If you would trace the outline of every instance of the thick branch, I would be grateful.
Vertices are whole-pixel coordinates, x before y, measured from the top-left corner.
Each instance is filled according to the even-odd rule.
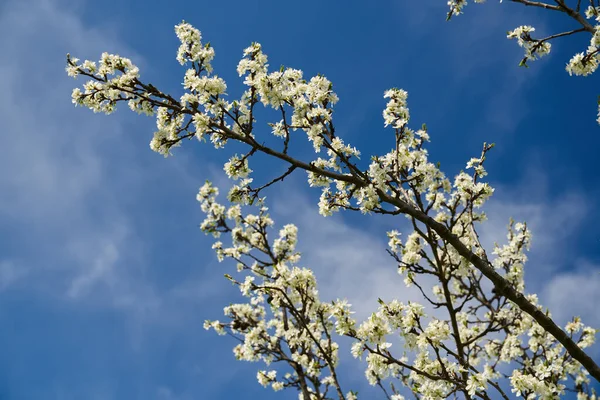
[[[553,5],[541,2],[529,0],[511,0],[509,1],[522,4],[526,6],[531,6],[556,11],[563,12],[570,16],[582,25],[587,32],[594,33],[596,29],[580,14],[578,9],[575,10],[567,6],[563,0],[554,0],[558,5]],[[579,9],[579,3],[578,6]]]
[[[475,254],[462,243],[447,227],[401,200],[392,197],[380,191],[380,196],[384,201],[397,207],[403,212],[415,218],[431,228],[443,239],[453,246],[461,256],[465,258],[485,275],[494,285],[498,293],[506,297],[514,303],[522,310],[528,314],[541,326],[565,347],[566,351],[576,360],[580,362],[583,366],[596,380],[600,382],[600,367],[573,341],[571,337],[558,326],[553,320],[540,310],[521,293],[514,289],[510,283],[495,271],[491,265]]]
[[[396,207],[403,213],[413,217],[432,229],[443,239],[452,245],[462,257],[466,259],[493,283],[497,292],[507,298],[528,314],[543,328],[565,347],[566,351],[586,369],[596,380],[600,383],[600,367],[547,315],[542,312],[521,293],[514,289],[510,282],[497,273],[491,265],[469,249],[445,226],[423,212],[413,207],[405,201],[393,197],[378,189],[378,193],[382,201]],[[354,184],[360,187],[364,187],[367,183],[352,175],[346,175],[322,169],[257,143],[252,137],[241,135],[224,126],[215,124],[214,128],[220,129],[227,137],[241,141],[264,153],[285,161],[299,168],[338,180]]]
[[[542,2],[527,0],[509,0],[512,2],[523,4],[527,6],[531,6],[538,7],[546,9],[548,9],[556,11],[562,11],[560,7],[548,4]]]
[[[591,33],[595,33],[595,28],[578,12],[569,7],[565,4],[564,0],[555,0],[555,1],[560,9],[581,24],[587,31]]]

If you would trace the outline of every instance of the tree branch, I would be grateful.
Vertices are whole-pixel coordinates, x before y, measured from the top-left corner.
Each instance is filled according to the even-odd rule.
[[[565,347],[566,351],[586,369],[596,380],[600,383],[600,367],[548,316],[541,311],[521,293],[514,289],[510,282],[497,273],[491,265],[469,249],[444,225],[436,221],[431,217],[402,200],[393,197],[377,188],[380,199],[384,202],[396,207],[403,213],[413,217],[431,228],[443,239],[452,245],[462,257],[466,259],[494,284],[496,291],[507,298],[528,314],[541,326]],[[354,184],[361,188],[369,183],[365,182],[354,176],[329,171],[304,162],[260,144],[250,137],[241,135],[222,125],[212,124],[211,127],[220,129],[225,136],[241,141],[255,148],[259,151],[287,162],[299,168],[334,179]]]

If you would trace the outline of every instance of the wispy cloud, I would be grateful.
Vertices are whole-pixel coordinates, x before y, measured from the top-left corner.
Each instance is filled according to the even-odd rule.
[[[543,282],[542,276],[570,267],[573,257],[571,253],[574,242],[573,235],[577,232],[589,211],[590,200],[584,192],[573,190],[560,194],[551,194],[549,184],[550,177],[533,165],[526,168],[520,181],[510,185],[495,185],[496,191],[493,197],[486,205],[485,209],[488,219],[479,228],[485,248],[492,249],[495,242],[501,245],[506,242],[507,226],[511,218],[518,222],[525,222],[532,235],[532,243],[526,270],[526,277],[530,290],[538,290]]]
[[[64,56],[68,51],[81,58],[96,58],[105,50],[128,55],[142,65],[145,61],[114,35],[96,28],[84,27],[79,18],[62,1],[33,0],[3,4],[0,16],[0,34],[11,39],[0,42],[0,52],[10,55],[0,60],[0,138],[11,147],[0,159],[0,217],[3,221],[0,233],[6,238],[0,245],[8,260],[0,263],[0,291],[20,280],[28,283],[18,287],[24,292],[44,294],[50,298],[82,307],[105,308],[125,313],[135,338],[132,343],[139,343],[145,333],[144,324],[178,327],[197,311],[205,296],[215,295],[209,280],[201,276],[202,267],[166,285],[154,278],[169,265],[156,265],[152,259],[154,242],[161,234],[146,231],[146,220],[152,219],[152,229],[169,221],[168,208],[159,209],[169,198],[169,192],[159,192],[152,180],[171,183],[161,187],[173,193],[188,192],[193,203],[193,192],[201,178],[194,179],[183,166],[187,160],[185,154],[166,162],[150,152],[147,145],[154,121],[135,121],[145,132],[130,132],[132,125],[128,110],[109,117],[74,108],[70,101],[70,90],[83,81],[74,81],[64,73]],[[192,220],[187,228],[198,234],[190,239],[192,243],[203,238]],[[55,39],[40,43],[39,32]],[[146,201],[150,195],[155,199],[154,203]],[[178,250],[179,243],[168,247]]]
[[[44,379],[52,381],[46,397],[59,399],[82,398],[121,398],[124,389],[119,387],[111,369],[102,369],[103,359],[112,357],[135,368],[135,358],[150,360],[168,358],[175,339],[185,342],[189,347],[170,374],[179,374],[179,381],[194,382],[200,377],[191,371],[202,349],[197,343],[203,319],[198,313],[209,305],[205,299],[222,299],[221,287],[202,272],[214,262],[195,245],[203,240],[192,212],[198,208],[192,197],[202,179],[191,176],[185,153],[167,162],[151,152],[147,145],[154,123],[133,118],[127,110],[109,117],[74,108],[70,101],[71,88],[83,82],[66,77],[64,55],[69,51],[76,57],[95,59],[104,51],[126,54],[139,64],[144,64],[143,58],[133,52],[113,33],[84,25],[73,10],[86,5],[61,1],[30,0],[5,2],[0,9],[0,35],[12,39],[0,41],[0,50],[5,56],[0,61],[0,139],[11,147],[0,158],[0,225],[2,260],[0,264],[0,295],[5,299],[26,297],[36,313],[30,316],[32,329],[43,323],[45,313],[71,309],[72,318],[51,322],[58,332],[81,346],[81,356],[59,347],[52,353],[57,337],[48,332],[36,338],[36,343],[56,366]],[[108,347],[102,337],[80,335],[69,330],[71,319],[78,321],[82,315],[96,315],[88,321],[97,326],[99,334],[109,336],[123,327],[125,336],[104,354],[97,354],[96,346]],[[140,374],[138,381],[125,389],[128,394],[139,384],[138,394],[145,398],[180,398],[181,388],[158,390],[151,377]],[[93,377],[87,375],[80,385],[69,384],[69,360],[90,357],[88,369],[98,373]],[[174,230],[173,209],[192,210],[188,225]],[[42,370],[10,368],[11,379],[31,380]],[[26,361],[30,350],[17,338],[7,337],[7,343],[22,343],[12,351],[18,358]],[[22,398],[33,391],[15,386],[12,390]],[[3,313],[14,319],[21,310],[6,308]],[[219,381],[215,381],[203,383],[209,393]],[[102,316],[111,315],[109,324],[103,325]],[[206,358],[216,364],[220,360],[212,354]],[[152,373],[167,368],[162,365],[152,367]],[[34,333],[25,330],[19,335],[25,337]],[[188,260],[180,257],[184,247]],[[188,194],[191,201],[178,201]]]
[[[25,277],[28,271],[25,267],[21,266],[17,263],[12,260],[0,260],[0,292],[4,290],[21,279]]]
[[[598,308],[600,300],[600,266],[591,264],[585,261],[580,261],[577,269],[570,271],[566,271],[555,275],[549,279],[540,295],[544,302],[543,304],[551,310],[554,319],[563,325],[574,316],[580,316],[585,324],[589,325],[595,328],[600,328],[600,312]],[[600,349],[596,349],[597,353]]]
[[[62,77],[64,49],[69,48],[87,53],[111,45],[96,32],[85,30],[73,16],[56,7],[55,3],[47,1],[13,2],[4,6],[0,21],[0,35],[13,37],[10,41],[1,41],[0,50],[5,54],[11,54],[1,62],[0,91],[1,135],[3,142],[11,144],[11,150],[0,159],[0,182],[6,195],[0,196],[0,214],[16,236],[23,239],[19,251],[37,250],[29,253],[26,261],[31,264],[32,275],[41,268],[61,270],[70,258],[67,248],[74,239],[82,244],[91,229],[97,234],[111,235],[109,231],[104,231],[102,220],[124,219],[112,199],[104,191],[110,184],[107,164],[100,154],[120,142],[121,129],[117,120],[97,120],[95,125],[90,126],[83,114],[72,109],[67,97],[73,83]],[[57,38],[52,45],[39,42],[26,26],[33,26]],[[62,265],[56,265],[60,253]],[[53,255],[44,260],[44,255]],[[72,261],[83,262],[81,258]]]

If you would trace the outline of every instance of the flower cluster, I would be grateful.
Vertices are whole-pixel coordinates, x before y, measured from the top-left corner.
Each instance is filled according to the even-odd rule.
[[[507,33],[507,38],[512,39],[516,39],[519,46],[523,48],[525,52],[525,55],[520,65],[526,66],[526,62],[529,60],[535,60],[550,53],[551,47],[550,41],[532,39],[531,34],[536,29],[531,26],[524,25],[526,26],[520,26]]]
[[[463,11],[464,7],[468,4],[467,0],[448,0],[448,2],[447,3],[450,9],[447,15],[447,20],[451,20],[452,16],[457,16],[463,13]],[[484,0],[474,0],[475,3],[483,3],[486,1]],[[499,1],[502,2],[502,0]]]
[[[89,108],[95,112],[112,113],[117,102],[123,100],[128,100],[131,109],[138,112],[152,115],[152,110],[148,103],[130,92],[135,85],[139,76],[139,70],[129,59],[104,52],[98,64],[94,62],[87,60],[80,64],[79,59],[67,56],[67,74],[73,78],[83,73],[94,78],[86,83],[83,91],[76,87],[72,93],[72,100],[74,104]]]
[[[600,59],[599,50],[600,52],[600,25],[598,25],[594,34],[591,39],[590,45],[585,53],[581,52],[574,55],[567,65],[566,69],[569,74],[572,75],[586,76],[591,74],[597,70]]]
[[[177,53],[177,59],[182,66],[188,62],[195,63],[202,66],[209,72],[213,71],[210,63],[214,57],[214,49],[208,44],[202,46],[201,39],[201,35],[200,31],[184,21],[176,26],[175,29],[176,34],[181,43]]]

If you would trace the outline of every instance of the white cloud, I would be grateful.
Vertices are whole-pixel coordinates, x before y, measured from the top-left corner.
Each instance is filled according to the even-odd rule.
[[[19,265],[11,260],[0,260],[0,292],[8,288],[19,280],[26,276],[28,270],[24,267]]]
[[[600,311],[598,307],[600,304],[600,266],[590,264],[585,262],[581,262],[581,267],[573,271],[560,273],[552,277],[546,284],[540,295],[542,303],[551,310],[553,318],[559,323],[564,324],[574,316],[581,316],[584,323],[596,328],[600,328]]]
[[[532,244],[528,254],[529,260],[525,267],[525,273],[528,291],[539,291],[547,277],[561,269],[570,268],[573,257],[570,250],[573,238],[588,212],[589,201],[583,192],[571,191],[555,195],[550,194],[548,183],[549,176],[532,166],[526,169],[521,181],[510,186],[495,185],[496,191],[484,208],[489,219],[478,227],[485,248],[491,253],[495,241],[500,245],[506,243],[507,226],[511,217],[517,222],[525,222],[532,234]]]
[[[71,243],[72,251],[77,253],[77,257],[83,265],[90,264],[92,265],[87,267],[71,282],[68,291],[68,296],[75,298],[86,295],[98,281],[102,281],[108,285],[113,285],[117,283],[115,279],[115,265],[119,259],[119,253],[118,242],[123,241],[124,234],[116,234],[112,237],[110,241],[99,246],[95,242],[92,250],[99,250],[99,253],[95,255],[89,253],[90,243],[86,241]]]
[[[146,61],[126,46],[121,38],[107,30],[85,26],[73,11],[86,6],[77,2],[41,0],[11,1],[0,8],[0,35],[12,39],[0,41],[0,52],[5,55],[0,61],[0,139],[9,148],[0,159],[0,217],[17,245],[11,249],[28,268],[26,290],[38,290],[57,298],[74,301],[83,306],[111,307],[132,314],[134,322],[182,319],[182,313],[171,313],[172,308],[182,310],[181,301],[196,305],[202,295],[182,297],[182,291],[192,291],[193,282],[185,281],[180,288],[159,290],[149,274],[153,261],[147,258],[152,246],[144,242],[142,229],[135,218],[145,207],[160,207],[157,203],[168,196],[168,191],[176,192],[202,181],[189,176],[185,154],[166,161],[151,152],[147,144],[154,125],[152,119],[142,120],[126,108],[112,116],[95,115],[89,110],[74,107],[70,98],[71,90],[85,80],[72,80],[64,71],[66,52],[81,58],[97,59],[103,51],[125,54],[142,67]],[[11,263],[0,266],[0,285],[6,286],[19,276]],[[144,197],[153,191],[158,181],[165,191],[151,201]],[[154,221],[164,221],[161,215],[149,215]],[[140,132],[131,131],[133,117]],[[198,274],[194,275],[200,291],[202,284]],[[52,40],[40,40],[41,36]]]
[[[568,271],[557,274],[550,278],[540,293],[540,302],[551,311],[553,320],[562,327],[575,316],[579,316],[584,324],[596,329],[600,329],[600,312],[599,308],[600,302],[600,266],[581,261],[578,268],[573,271]],[[598,335],[596,335],[596,343],[586,351],[592,356],[597,358],[600,354],[600,346],[598,342]]]
[[[14,234],[30,239],[21,243],[25,247],[37,247],[41,254],[48,253],[57,256],[71,240],[84,241],[83,229],[110,235],[101,220],[123,218],[107,190],[110,186],[109,164],[102,154],[112,147],[118,151],[120,142],[125,148],[128,144],[123,138],[118,119],[93,119],[86,111],[74,109],[70,102],[69,93],[75,83],[63,75],[63,56],[66,48],[87,53],[92,52],[99,53],[102,48],[115,46],[96,32],[83,28],[75,16],[58,7],[57,2],[45,1],[8,2],[3,8],[0,17],[0,34],[11,39],[0,42],[0,51],[7,55],[0,64],[3,72],[0,76],[0,138],[11,147],[0,160],[0,183],[5,194],[0,199],[0,216],[15,228]],[[40,32],[56,39],[52,41],[39,42]],[[46,258],[46,266],[53,265]]]

